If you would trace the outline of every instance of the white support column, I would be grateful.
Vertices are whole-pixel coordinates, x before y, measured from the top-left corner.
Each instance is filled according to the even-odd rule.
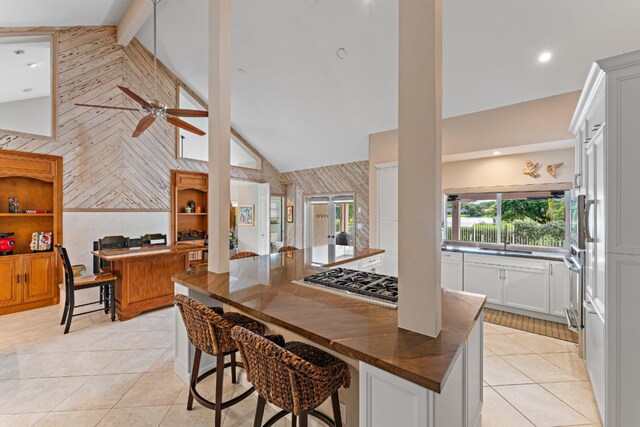
[[[208,206],[209,259],[208,268],[210,272],[221,273],[228,272],[229,268],[230,193],[230,154],[231,76],[231,0],[209,0],[209,60],[210,64],[209,75],[209,190],[208,194],[209,200]]]
[[[442,209],[441,184],[441,125],[442,73],[441,0],[401,0],[399,4],[399,233],[399,280],[400,286],[398,319],[400,327],[433,337],[439,334],[441,325],[440,254]]]

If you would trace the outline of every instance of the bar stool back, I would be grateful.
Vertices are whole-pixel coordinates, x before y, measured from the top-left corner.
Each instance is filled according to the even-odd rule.
[[[341,387],[349,388],[350,384],[350,373],[347,364],[333,356],[310,345],[293,341],[286,344],[283,336],[260,336],[245,328],[238,326],[232,329],[231,335],[236,342],[244,361],[247,377],[259,393],[258,405],[253,427],[261,427],[265,403],[269,401],[283,410],[267,421],[264,427],[270,426],[289,413],[292,413],[294,427],[299,417],[301,427],[307,427],[309,414],[331,426],[342,427],[338,391]],[[331,396],[334,419],[333,420],[315,409]]]
[[[238,396],[224,402],[222,402],[224,369],[230,367],[233,384],[237,382],[236,367],[243,367],[242,363],[236,362],[235,354],[238,350],[235,343],[229,334],[233,327],[240,325],[259,334],[264,334],[264,325],[248,317],[238,313],[225,313],[221,307],[209,308],[197,301],[185,295],[175,295],[175,303],[180,311],[190,341],[195,347],[195,351],[192,371],[190,379],[190,388],[187,406],[188,411],[192,409],[194,399],[204,407],[215,410],[215,427],[221,427],[222,410],[235,404],[250,396],[254,392],[253,388]],[[196,389],[197,384],[215,372],[216,376],[215,403],[205,399]],[[203,352],[216,357],[216,367],[199,376],[199,370],[201,358]],[[231,361],[225,364],[225,355],[230,355]]]

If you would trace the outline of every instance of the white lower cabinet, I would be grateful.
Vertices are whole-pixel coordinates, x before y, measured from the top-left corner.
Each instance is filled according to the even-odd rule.
[[[443,251],[441,255],[441,284],[442,288],[450,290],[463,290],[463,253],[457,252],[445,252]]]
[[[441,393],[436,393],[407,380],[362,362],[359,363],[359,390],[360,394],[359,427],[387,427],[391,426],[414,427],[480,427],[483,402],[483,375],[482,370],[483,348],[483,315],[481,315],[470,335],[465,346],[452,367]]]
[[[502,271],[501,267],[496,265],[473,262],[465,260],[464,265],[464,290],[469,292],[487,295],[487,302],[495,304],[502,304]]]
[[[549,275],[547,270],[538,270],[514,267],[505,267],[503,270],[503,305],[516,308],[545,313],[549,313]]]
[[[486,295],[488,303],[498,307],[493,308],[515,309],[516,313],[535,316],[535,312],[564,318],[564,308],[569,307],[570,289],[570,276],[569,271],[564,262],[535,259],[471,254],[467,253],[462,257],[463,273],[463,291]],[[454,263],[443,252],[442,263],[442,285],[446,288],[454,285],[455,270]],[[555,319],[549,316],[541,316],[541,318],[550,320]]]

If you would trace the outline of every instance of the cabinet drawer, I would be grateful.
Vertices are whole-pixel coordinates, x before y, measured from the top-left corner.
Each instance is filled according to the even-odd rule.
[[[361,266],[363,269],[366,268],[371,265],[376,264],[382,263],[383,259],[382,255],[377,255],[371,257],[365,258],[361,260]]]
[[[514,267],[531,269],[542,270],[548,270],[548,261],[546,260],[523,258],[504,256],[483,255],[471,254],[466,254],[464,261],[488,264],[505,267]]]
[[[464,253],[460,252],[441,251],[441,256],[442,260],[457,261],[463,262],[463,254]]]

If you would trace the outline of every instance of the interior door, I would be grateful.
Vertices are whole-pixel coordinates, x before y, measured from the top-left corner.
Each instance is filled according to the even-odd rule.
[[[307,199],[307,228],[306,247],[314,247],[330,245],[355,246],[355,233],[356,227],[355,220],[356,216],[354,198],[350,195],[331,195],[329,196],[316,196]]]
[[[257,221],[259,229],[258,232],[258,243],[259,255],[265,255],[270,253],[270,234],[269,230],[270,224],[270,184],[259,184],[258,187],[258,212],[257,212],[259,220]]]
[[[52,298],[54,285],[54,265],[52,253],[46,253],[44,254],[35,254],[23,255],[24,264],[23,269],[23,302],[26,303],[44,300]]]
[[[0,308],[20,304],[21,300],[19,292],[19,282],[21,278],[20,260],[20,256],[8,256],[4,257],[0,257]]]

